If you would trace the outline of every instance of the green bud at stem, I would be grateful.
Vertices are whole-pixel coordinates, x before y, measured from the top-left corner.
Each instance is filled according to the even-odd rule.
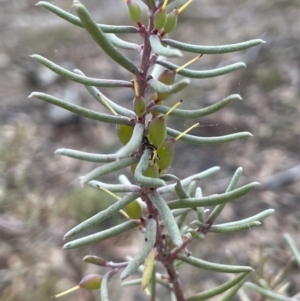
[[[130,18],[133,22],[138,23],[140,21],[141,15],[141,10],[138,4],[135,3],[130,0],[125,0],[126,3],[128,7],[128,13]]]
[[[79,284],[80,287],[83,288],[90,290],[95,290],[100,288],[103,277],[103,276],[96,274],[90,274],[83,277]]]
[[[167,16],[166,12],[164,8],[161,8],[155,13],[154,18],[154,27],[158,30],[162,29],[165,25],[167,20]]]
[[[148,130],[148,136],[151,143],[157,147],[161,145],[164,141],[166,137],[166,120],[165,116],[158,116],[151,120]]]
[[[144,98],[138,95],[138,96],[135,97],[134,102],[134,111],[138,117],[140,117],[144,115],[146,111],[146,103]]]
[[[117,125],[117,134],[120,141],[123,145],[126,145],[128,143],[131,138],[133,132],[133,128],[131,126],[123,125]]]
[[[159,178],[159,169],[157,164],[155,162],[152,166],[150,163],[148,167],[143,174],[145,177],[158,178]]]
[[[156,161],[158,165],[160,170],[164,170],[166,169],[172,164],[174,156],[174,148],[175,140],[173,139],[167,139],[158,147],[157,151],[160,159]]]
[[[158,81],[161,82],[166,85],[171,85],[173,84],[175,80],[176,72],[174,71],[169,70],[165,69],[160,75],[159,74]],[[161,93],[157,92],[157,96],[160,101],[167,99],[170,95],[170,93]]]
[[[178,10],[176,9],[175,8],[172,12],[167,15],[167,19],[166,23],[164,27],[164,33],[166,34],[171,32],[176,28],[177,24],[178,14]]]

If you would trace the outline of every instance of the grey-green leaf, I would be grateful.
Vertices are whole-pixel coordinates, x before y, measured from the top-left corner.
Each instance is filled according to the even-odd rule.
[[[69,13],[50,3],[45,1],[41,1],[36,4],[37,6],[41,6],[45,8],[61,18],[77,26],[82,27],[84,27],[83,26],[79,18]],[[138,29],[136,27],[132,26],[117,26],[111,25],[97,24],[98,27],[105,33],[138,33]]]
[[[148,255],[151,251],[155,244],[156,240],[156,236],[157,224],[155,218],[151,218],[147,221],[145,237],[145,241],[143,245],[138,252],[123,271],[120,276],[122,280],[128,277],[137,271],[138,269],[145,260]]]
[[[186,77],[191,78],[208,78],[220,76],[237,70],[243,68],[247,67],[246,66],[243,62],[239,62],[230,65],[210,70],[198,71],[193,70],[185,68],[177,72],[179,74]],[[165,67],[170,70],[174,71],[178,69],[180,66],[174,64],[166,61],[161,60],[157,60],[156,63],[161,65]]]
[[[212,105],[209,106],[202,109],[188,110],[178,109],[174,109],[169,115],[171,116],[188,119],[198,118],[209,115],[213,113],[218,111],[227,105],[238,99],[238,101],[242,99],[240,95],[236,94],[233,94]],[[170,107],[165,106],[161,105],[157,105],[153,107],[153,111],[154,110],[164,114],[168,112],[170,108]]]
[[[194,144],[199,145],[211,145],[229,142],[242,138],[248,137],[252,137],[253,135],[249,132],[240,132],[238,133],[221,136],[211,137],[200,137],[187,134],[186,134],[180,138],[180,140]],[[175,130],[167,127],[167,134],[173,137],[177,137],[182,133],[180,132]]]
[[[149,197],[152,202],[157,209],[159,213],[161,218],[165,225],[172,242],[176,246],[180,246],[182,243],[182,239],[181,234],[175,219],[165,200],[163,199],[157,191],[154,191],[149,194]]]
[[[171,85],[166,85],[159,81],[153,78],[147,81],[147,82],[156,92],[163,93],[176,93],[182,90],[188,86],[190,82],[190,80],[185,78],[178,81]]]
[[[85,161],[101,163],[107,163],[112,162],[117,160],[117,156],[114,154],[101,154],[85,152],[70,149],[60,148],[62,149],[57,149],[54,154],[58,154],[62,155],[81,160]]]
[[[121,199],[115,203],[111,205],[106,209],[100,212],[76,226],[69,231],[65,234],[64,239],[68,238],[85,230],[95,225],[108,218],[122,209],[133,201],[137,198],[141,196],[139,193],[130,193],[125,196]]]
[[[130,157],[128,158],[120,159],[120,160],[112,162],[97,168],[85,175],[80,177],[81,186],[82,185],[83,185],[92,180],[93,180],[98,177],[111,173],[124,168],[132,165],[138,162],[138,158]]]
[[[186,299],[186,301],[199,301],[206,300],[222,293],[226,291],[244,279],[248,274],[248,273],[249,272],[240,274],[234,278],[225,283],[221,285],[208,290],[197,294],[193,296]]]
[[[80,247],[88,245],[97,242],[105,240],[109,238],[117,236],[117,235],[125,232],[138,226],[139,222],[132,220],[130,220],[123,223],[105,230],[101,231],[97,233],[86,236],[67,243],[63,246],[63,249],[71,249]]]
[[[104,79],[92,78],[84,76],[79,75],[64,68],[63,68],[42,56],[34,54],[30,56],[40,63],[54,72],[62,76],[63,77],[82,84],[90,86],[105,87],[114,88],[123,87],[131,88],[133,87],[131,83],[127,81],[119,80]]]
[[[94,21],[84,5],[83,5],[77,0],[73,0],[73,6],[75,7],[77,14],[80,19],[83,26],[88,32],[95,41],[104,51],[107,55],[115,61],[121,66],[127,70],[132,73],[138,74],[138,70],[136,66],[127,58],[120,52],[116,49],[98,25]]]
[[[248,193],[252,190],[260,185],[260,184],[256,182],[252,182],[252,183],[245,185],[230,192],[225,193],[221,194],[215,194],[207,197],[195,198],[190,198],[179,200],[169,202],[168,204],[171,209],[182,208],[192,208],[202,206],[212,206],[225,203],[236,199]]]
[[[227,265],[216,263],[209,262],[192,256],[187,256],[182,254],[178,254],[176,258],[186,263],[202,269],[208,270],[225,273],[237,273],[250,272],[254,269],[248,266],[243,266]]]
[[[145,176],[143,174],[146,170],[148,167],[152,152],[150,149],[145,149],[141,158],[136,168],[134,173],[134,177],[136,181],[140,186],[153,188],[160,187],[165,185],[165,182],[161,179],[157,178],[153,178]]]
[[[122,116],[116,116],[105,114],[99,113],[82,107],[65,101],[45,93],[38,92],[34,92],[30,94],[29,98],[34,97],[55,105],[65,109],[74,113],[80,116],[88,118],[94,120],[108,123],[119,124],[130,125],[130,123],[129,119]]]
[[[233,44],[228,45],[212,46],[206,46],[190,44],[180,42],[175,40],[169,39],[163,39],[162,42],[168,45],[181,50],[184,51],[195,53],[204,54],[215,54],[230,53],[232,52],[244,50],[254,46],[256,46],[262,43],[264,43],[264,41],[260,39],[251,40],[244,42]]]
[[[160,55],[167,57],[181,57],[182,55],[181,51],[180,51],[177,49],[171,48],[167,46],[163,46],[161,43],[160,38],[155,34],[151,34],[153,35],[150,35],[149,39],[152,49],[155,54]]]

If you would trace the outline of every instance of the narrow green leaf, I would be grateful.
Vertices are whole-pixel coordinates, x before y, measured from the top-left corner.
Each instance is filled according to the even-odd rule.
[[[182,90],[188,86],[190,82],[190,80],[185,78],[178,81],[173,84],[169,85],[166,85],[159,81],[153,78],[147,81],[147,82],[156,92],[163,93],[176,93]]]
[[[225,234],[239,232],[239,231],[248,230],[256,226],[262,225],[261,224],[261,222],[257,221],[251,221],[253,222],[249,222],[242,224],[241,223],[234,225],[226,226],[214,225],[210,227],[209,232]]]
[[[121,285],[122,286],[126,287],[126,286],[141,285],[142,281],[142,278],[138,278],[140,279],[135,279],[122,282]]]
[[[142,141],[144,134],[145,127],[144,126],[142,123],[137,123],[134,128],[131,138],[127,144],[117,151],[116,156],[120,158],[129,155],[135,151],[137,151]]]
[[[201,194],[202,192],[202,191],[200,187],[197,187],[197,183],[196,181],[192,181],[189,185],[188,188],[188,192],[187,192],[189,197],[195,197],[196,191],[200,189]]]
[[[117,236],[117,235],[125,232],[138,226],[139,225],[138,221],[130,220],[123,223],[100,232],[80,238],[70,242],[66,243],[63,247],[64,250],[76,248],[88,245],[97,242],[105,240],[109,238]]]
[[[260,184],[256,182],[251,183],[243,186],[230,192],[221,194],[217,194],[206,197],[198,198],[190,198],[179,200],[169,202],[168,204],[171,209],[184,208],[192,208],[202,206],[212,206],[225,203],[234,200],[243,196],[248,193],[252,190],[260,185]]]
[[[129,42],[126,41],[121,39],[114,34],[106,34],[106,36],[114,46],[124,49],[140,51],[141,50],[141,46],[137,44]]]
[[[37,6],[41,6],[45,8],[61,18],[77,26],[82,27],[84,27],[83,26],[79,18],[67,12],[52,4],[48,2],[42,1],[41,1],[36,4]],[[136,27],[130,26],[113,26],[109,25],[97,24],[97,25],[103,32],[108,33],[138,33],[138,29]]]
[[[294,240],[293,239],[290,234],[286,233],[285,232],[284,237],[285,239],[288,244],[289,247],[292,253],[295,257],[300,268],[300,253],[296,245]]]
[[[275,293],[269,290],[262,288],[255,284],[248,282],[246,282],[245,285],[248,288],[256,291],[262,295],[273,300],[280,301],[297,301],[297,299],[288,297],[281,295]]]
[[[113,269],[106,273],[103,278],[100,289],[100,293],[101,301],[109,301],[108,292],[108,283],[111,277],[119,271],[117,269]]]
[[[180,216],[180,215],[188,213],[188,212],[192,210],[189,208],[179,208],[181,209],[177,209],[171,210],[172,215],[175,217]]]
[[[54,154],[58,154],[62,155],[81,160],[85,161],[101,163],[107,163],[112,162],[117,160],[117,156],[114,154],[100,154],[84,152],[71,149],[70,149],[60,148],[62,149],[57,149]]]
[[[253,136],[251,133],[247,132],[240,132],[238,133],[221,136],[211,137],[200,137],[187,134],[186,134],[180,138],[180,140],[194,144],[199,145],[211,145],[229,142],[242,138],[248,137],[252,137]],[[167,128],[167,134],[173,137],[177,137],[182,133],[178,131],[170,128]]]
[[[155,244],[156,240],[156,236],[157,224],[155,219],[152,218],[147,221],[145,237],[145,241],[143,245],[138,252],[123,271],[120,276],[122,280],[128,277],[137,271],[141,264],[143,264],[148,255],[151,251]]]
[[[206,223],[211,224],[213,224],[216,219],[220,214],[224,208],[226,204],[225,202],[225,204],[217,205],[211,213],[207,219]],[[243,170],[242,167],[239,167],[236,171],[232,178],[230,183],[228,187],[227,188],[226,192],[229,192],[235,189],[236,186],[238,181],[239,180]]]
[[[184,189],[181,182],[178,177],[175,176],[170,174],[164,174],[166,175],[162,175],[160,178],[164,180],[169,181],[175,180],[176,182],[174,189],[177,195],[180,199],[183,198],[188,198],[189,196],[185,190]]]
[[[186,299],[186,301],[197,301],[206,300],[222,293],[226,291],[244,279],[248,274],[248,271],[247,273],[243,273],[239,275],[227,282],[221,285],[214,288],[197,294],[193,296]]]
[[[132,165],[138,162],[138,158],[130,157],[131,158],[126,158],[115,161],[99,167],[97,168],[85,175],[80,177],[80,181],[81,185],[83,185],[92,180],[93,180],[98,177],[117,171],[124,168]]]
[[[105,114],[99,113],[82,107],[65,101],[45,93],[37,92],[32,92],[28,97],[28,98],[35,97],[42,100],[60,107],[72,112],[80,116],[88,118],[94,120],[108,123],[119,124],[130,125],[130,123],[129,119],[121,116],[116,116]]]
[[[240,281],[240,282],[232,287],[223,294],[217,301],[231,301],[233,297],[242,286],[243,286],[244,282],[245,281]],[[243,300],[242,298],[241,300]]]
[[[129,204],[137,198],[141,196],[139,193],[130,193],[125,196],[121,199],[115,203],[111,205],[106,209],[100,212],[76,226],[69,231],[65,234],[64,239],[68,238],[85,230],[103,221],[119,211]]]
[[[256,46],[262,43],[266,42],[260,39],[251,40],[244,42],[233,44],[228,45],[212,46],[205,46],[183,43],[175,40],[169,39],[163,39],[162,42],[168,45],[181,50],[184,51],[195,53],[204,54],[215,54],[230,53],[232,52],[244,50],[254,46]]]
[[[155,54],[160,55],[167,57],[181,57],[182,55],[181,51],[180,51],[177,49],[171,48],[167,46],[163,46],[161,43],[160,38],[155,34],[151,34],[153,35],[150,35],[149,39],[152,49]]]
[[[75,7],[77,14],[80,19],[83,26],[88,32],[95,41],[104,51],[107,55],[115,61],[121,66],[127,70],[132,73],[138,74],[138,70],[136,66],[132,62],[116,49],[106,36],[102,30],[96,24],[87,10],[84,5],[83,5],[77,0],[73,0],[73,6]]]
[[[132,84],[130,82],[121,80],[104,79],[92,78],[84,76],[79,75],[64,68],[63,68],[42,56],[35,54],[30,56],[40,63],[54,72],[58,74],[63,77],[82,84],[90,86],[104,87],[113,88],[123,87],[132,88]]]
[[[169,208],[166,202],[160,195],[157,191],[154,191],[149,194],[149,197],[152,202],[157,209],[159,213],[161,218],[164,223],[169,235],[171,240],[175,246],[178,246],[182,244],[182,239],[180,231],[177,225],[176,221]]]
[[[149,149],[145,149],[141,158],[135,170],[134,177],[136,181],[140,186],[153,188],[158,187],[164,186],[166,184],[165,183],[162,179],[156,178],[147,177],[143,175],[144,171],[147,169],[151,158],[152,152],[153,151]]]
[[[240,62],[238,62],[230,65],[210,70],[197,71],[189,69],[185,69],[185,68],[179,71],[178,74],[190,78],[208,78],[220,76],[237,70],[243,68],[247,67],[244,63]],[[161,60],[157,60],[155,64],[160,64],[168,69],[173,71],[177,70],[180,66],[171,63],[166,61]]]
[[[208,270],[225,273],[237,273],[250,272],[254,269],[248,266],[241,266],[227,265],[216,263],[209,262],[192,256],[187,256],[182,254],[178,254],[176,258],[186,263],[202,269]]]
[[[208,169],[204,171],[186,178],[181,181],[181,183],[183,187],[187,187],[193,180],[201,180],[210,176],[220,170],[220,167],[216,166]],[[158,188],[157,192],[158,191],[161,194],[169,193],[170,192],[174,192],[174,189],[176,184],[170,184],[163,187]]]
[[[248,218],[237,221],[226,223],[220,224],[213,226],[212,225],[211,232],[221,233],[216,229],[228,228],[228,229],[232,227],[246,226],[247,223],[257,222],[261,221],[267,217],[274,213],[275,210],[273,209],[267,209],[262,212]]]
[[[136,114],[132,111],[121,106],[120,106],[108,98],[96,88],[92,86],[85,85],[85,87],[88,91],[94,98],[96,100],[100,103],[105,107],[107,108],[107,106],[102,100],[99,96],[101,96],[115,111],[117,113],[120,115],[126,116],[131,119],[135,118],[136,116]],[[75,69],[74,72],[81,75],[85,77],[85,74],[81,71],[77,69]]]
[[[99,187],[102,187],[112,192],[124,193],[125,192],[140,192],[141,188],[139,186],[130,184],[109,184],[102,182],[93,180],[87,183],[90,186],[99,190]]]
[[[165,69],[164,67],[158,64],[155,64],[152,70],[151,75],[153,79],[157,80],[159,76]],[[164,56],[159,56],[158,55],[157,60],[165,60],[168,59]]]
[[[218,111],[227,105],[238,99],[241,100],[241,96],[237,94],[234,94],[227,97],[216,103],[205,108],[196,110],[192,110],[174,109],[169,115],[175,117],[189,119],[198,118],[209,115],[217,111]],[[153,106],[153,110],[157,111],[164,114],[168,112],[170,108],[170,107],[159,105]]]

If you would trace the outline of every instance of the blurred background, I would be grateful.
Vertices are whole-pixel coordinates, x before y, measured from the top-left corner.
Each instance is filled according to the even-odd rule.
[[[35,4],[34,0],[13,1],[1,0],[0,25],[0,262],[0,300],[9,301],[48,300],[53,295],[77,284],[84,275],[91,272],[104,273],[101,269],[82,262],[82,257],[87,254],[100,256],[110,260],[122,261],[125,255],[134,255],[141,242],[141,237],[132,232],[98,244],[71,251],[62,251],[63,236],[70,228],[104,208],[113,201],[111,197],[90,188],[81,188],[77,179],[98,165],[54,155],[55,150],[62,147],[101,153],[114,153],[121,145],[116,139],[114,126],[80,118],[28,96],[32,91],[45,92],[91,109],[106,112],[90,96],[84,87],[59,77],[30,58],[30,54],[37,53],[70,70],[78,68],[91,77],[129,79],[131,75],[109,59],[83,30],[68,23]],[[262,183],[259,189],[225,207],[219,222],[238,220],[272,207],[277,211],[259,227],[236,235],[209,234],[203,243],[192,245],[193,254],[215,262],[247,264],[249,256],[256,266],[262,253],[267,259],[266,274],[276,275],[291,256],[283,237],[284,232],[290,233],[300,249],[300,154],[300,104],[300,2],[296,0],[196,0],[180,15],[178,29],[169,36],[184,42],[206,45],[231,44],[261,37],[266,43],[247,51],[223,55],[205,55],[190,68],[204,70],[239,61],[245,61],[247,68],[218,78],[192,81],[192,85],[179,96],[184,100],[180,108],[201,108],[212,104],[233,93],[240,93],[244,100],[235,102],[216,114],[202,118],[202,125],[191,133],[200,136],[216,136],[249,130],[255,137],[215,146],[196,146],[177,141],[175,161],[170,171],[182,178],[214,166],[220,166],[222,171],[199,183],[205,195],[224,192],[236,168],[242,166],[244,170],[239,186],[254,180]],[[121,0],[106,1],[85,0],[85,4],[99,23],[129,25],[125,3]],[[182,269],[184,287],[187,295],[209,288],[228,280],[226,276],[193,269]],[[133,95],[131,91],[119,89],[102,89],[104,93],[118,103],[130,107]],[[147,300],[141,289],[134,291],[124,288],[125,295],[114,289],[114,300]],[[288,278],[290,285],[287,292],[290,297],[300,291],[299,269],[295,264]],[[63,298],[65,300],[99,300],[98,293],[79,291]],[[193,121],[171,119],[170,125],[181,131],[192,125]],[[116,216],[88,232],[91,233],[122,221],[122,216]],[[74,14],[71,0],[56,0],[50,2]],[[186,54],[182,59],[172,61],[178,64],[188,61],[194,55]],[[137,53],[125,52],[131,59],[138,63]],[[117,182],[117,175],[102,178],[108,182]],[[121,35],[125,40],[136,41],[135,35]],[[180,99],[174,97],[166,102],[171,105]],[[177,7],[183,2],[175,1]]]

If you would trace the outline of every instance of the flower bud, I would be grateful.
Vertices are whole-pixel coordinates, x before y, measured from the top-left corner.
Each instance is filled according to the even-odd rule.
[[[56,299],[66,295],[81,288],[82,288],[90,290],[95,290],[100,288],[102,282],[103,276],[96,274],[91,274],[84,276],[77,286],[74,287],[65,291],[54,296],[51,297],[55,299]]]
[[[175,80],[176,72],[169,70],[166,69],[159,75],[158,80],[164,84],[169,85],[173,84]],[[170,93],[157,93],[157,96],[160,101],[163,100],[167,99],[170,95]]]
[[[96,274],[90,274],[85,276],[84,276],[78,285],[82,288],[84,288],[90,290],[95,290],[100,288],[103,277],[103,276]]]
[[[167,19],[166,23],[164,27],[164,33],[166,34],[171,32],[176,28],[177,24],[178,14],[178,10],[176,9],[175,8],[172,12],[167,15]]]
[[[124,209],[126,213],[127,213],[130,218],[135,219],[139,219],[142,215],[142,210],[141,206],[137,200],[134,200],[134,201],[127,205]]]
[[[154,108],[152,111],[151,109],[152,118],[154,118],[158,116],[159,114],[160,116],[160,112],[156,111],[155,110]],[[159,101],[155,104],[159,105],[163,105],[163,101]]]
[[[130,18],[133,22],[138,23],[140,21],[141,15],[141,10],[138,4],[135,3],[130,0],[126,0],[126,1],[128,8],[128,13]]]
[[[146,103],[144,98],[138,95],[137,95],[134,100],[134,111],[138,117],[140,117],[144,115],[146,111]]]
[[[157,160],[157,163],[160,170],[162,171],[168,168],[172,163],[174,156],[174,150],[175,140],[173,139],[166,139],[158,148],[157,150],[159,158],[159,160]]]
[[[166,120],[165,116],[161,115],[161,116],[156,117],[150,121],[148,132],[149,141],[154,145],[157,147],[161,145],[164,141],[166,137]]]
[[[154,15],[154,25],[155,29],[159,30],[163,28],[165,25],[167,20],[167,16],[166,12],[164,8],[160,8]]]
[[[148,168],[144,171],[143,175],[146,177],[157,178],[159,178],[159,169],[157,164],[155,162],[153,165],[149,164]]]
[[[125,125],[121,124],[118,124],[117,127],[117,135],[120,141],[123,145],[126,145],[130,139],[132,135],[133,131],[133,128],[130,126]]]

